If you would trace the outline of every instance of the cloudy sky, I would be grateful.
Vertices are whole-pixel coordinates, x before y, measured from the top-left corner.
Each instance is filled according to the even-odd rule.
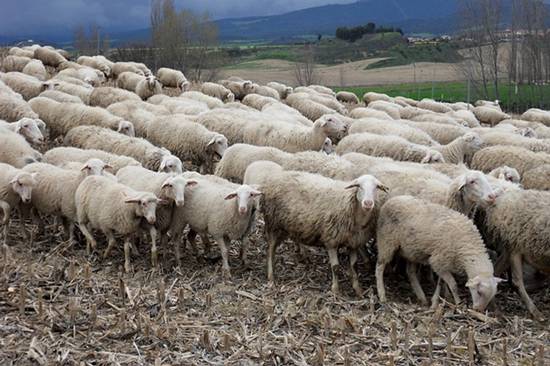
[[[78,24],[94,22],[107,29],[128,30],[144,28],[148,26],[150,0],[0,0],[2,10],[0,14],[0,35],[51,33],[73,28]],[[202,12],[208,11],[213,18],[238,17],[256,15],[268,15],[282,13],[293,10],[332,3],[350,3],[356,0],[175,0],[178,7],[183,7]]]

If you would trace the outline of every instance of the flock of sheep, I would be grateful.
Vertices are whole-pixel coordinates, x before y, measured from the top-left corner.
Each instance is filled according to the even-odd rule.
[[[361,101],[353,94],[315,85],[294,88],[275,82],[263,86],[235,77],[213,83],[191,84],[180,71],[162,68],[154,75],[143,63],[113,62],[102,56],[79,57],[74,63],[64,51],[38,45],[11,49],[3,61],[0,78],[0,124],[0,206],[3,212],[3,237],[6,242],[13,209],[19,212],[22,231],[31,243],[37,235],[44,235],[44,216],[58,219],[72,243],[77,227],[86,238],[88,254],[98,249],[96,232],[107,237],[106,258],[120,237],[124,240],[125,270],[131,271],[130,257],[140,239],[150,240],[152,266],[158,265],[157,244],[174,246],[176,262],[181,264],[179,244],[185,237],[195,251],[198,234],[207,253],[213,238],[221,253],[223,275],[230,276],[228,246],[232,240],[241,241],[240,258],[246,265],[250,233],[255,232],[257,219],[262,218],[267,247],[267,278],[273,281],[276,248],[283,240],[292,239],[299,255],[306,255],[305,246],[326,247],[332,271],[332,292],[339,293],[338,251],[348,250],[351,282],[357,296],[363,294],[355,266],[359,255],[367,256],[366,246],[376,247],[376,285],[380,301],[385,301],[384,270],[398,254],[404,260],[411,285],[421,304],[428,302],[420,284],[419,265],[428,265],[438,278],[432,304],[437,304],[442,286],[449,289],[454,301],[460,302],[455,275],[465,276],[475,310],[484,311],[496,294],[500,275],[511,268],[511,279],[531,314],[542,320],[542,316],[526,292],[523,279],[523,265],[548,274],[550,267],[550,112],[532,109],[517,117],[504,113],[496,102],[479,101],[475,105],[395,98],[369,91]],[[25,218],[31,218],[37,230],[27,224]]]

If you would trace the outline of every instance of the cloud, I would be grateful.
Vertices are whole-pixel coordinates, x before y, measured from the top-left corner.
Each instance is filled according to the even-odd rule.
[[[106,29],[115,30],[129,30],[147,28],[149,21],[150,0],[2,0],[2,13],[0,17],[0,35],[9,35],[48,34],[72,31],[77,25],[95,23]],[[248,0],[175,0],[177,7],[181,8],[185,7],[197,12],[207,12],[214,18],[253,16],[258,15],[269,15],[331,3],[349,3],[355,0]]]

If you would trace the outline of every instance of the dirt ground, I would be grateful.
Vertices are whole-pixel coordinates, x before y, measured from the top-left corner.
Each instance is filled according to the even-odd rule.
[[[222,282],[219,262],[215,258],[196,255],[188,248],[182,249],[182,268],[176,268],[172,248],[162,248],[161,270],[151,270],[148,245],[143,244],[132,258],[134,273],[122,274],[123,256],[120,246],[104,261],[97,255],[87,257],[82,243],[70,248],[52,224],[47,227],[48,236],[43,236],[32,246],[26,243],[16,225],[12,222],[7,250],[3,246],[0,261],[0,365],[337,365],[463,365],[467,364],[492,365],[550,365],[550,338],[548,325],[532,321],[515,291],[505,283],[497,297],[500,313],[482,314],[445,302],[436,311],[417,305],[405,277],[388,272],[386,283],[390,302],[382,306],[376,301],[372,263],[360,262],[361,283],[366,291],[363,298],[354,297],[344,265],[341,280],[343,295],[337,298],[330,294],[330,274],[327,256],[323,250],[311,250],[309,264],[297,260],[293,245],[284,244],[279,248],[275,270],[276,284],[269,286],[265,277],[265,244],[259,233],[254,236],[255,243],[250,250],[250,269],[243,268],[238,259],[238,245],[232,245],[230,261],[233,275],[232,281]],[[549,288],[532,292],[533,299],[545,316],[550,317]],[[470,296],[464,289],[460,296],[468,304]],[[429,295],[434,288],[425,280],[423,284]],[[341,263],[347,263],[346,253],[341,253]]]
[[[465,79],[457,64],[423,62],[415,65],[408,65],[366,70],[365,67],[382,59],[377,58],[331,66],[319,65],[317,69],[319,74],[321,84],[333,86],[361,86],[389,84],[411,83],[415,82],[415,76],[417,82],[436,82],[459,81]],[[295,85],[295,65],[291,62],[280,60],[260,60],[222,70],[222,77],[237,76],[263,84],[273,81],[278,81],[290,85]]]

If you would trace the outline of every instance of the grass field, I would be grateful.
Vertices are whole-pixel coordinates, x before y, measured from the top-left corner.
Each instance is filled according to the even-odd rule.
[[[467,82],[447,82],[443,83],[425,83],[385,85],[364,87],[332,88],[336,91],[344,90],[353,92],[361,98],[364,93],[371,91],[388,94],[390,96],[403,96],[419,100],[425,98],[432,98],[438,100],[447,102],[468,101],[468,87]],[[500,85],[500,103],[506,110],[514,112],[520,112],[531,107],[535,107],[550,108],[550,85],[536,87],[524,85],[518,86],[517,93],[514,86],[511,90],[508,85]],[[480,99],[486,99],[492,100],[496,99],[494,89],[494,87],[489,88],[489,97],[486,98],[472,86],[470,90],[470,102]]]
[[[461,61],[463,59],[458,52],[458,45],[450,43],[440,43],[438,44],[404,45],[400,44],[393,47],[384,54],[380,55],[388,58],[369,65],[368,64],[367,69],[371,69],[403,65],[407,65],[416,62],[443,62],[452,63]]]

